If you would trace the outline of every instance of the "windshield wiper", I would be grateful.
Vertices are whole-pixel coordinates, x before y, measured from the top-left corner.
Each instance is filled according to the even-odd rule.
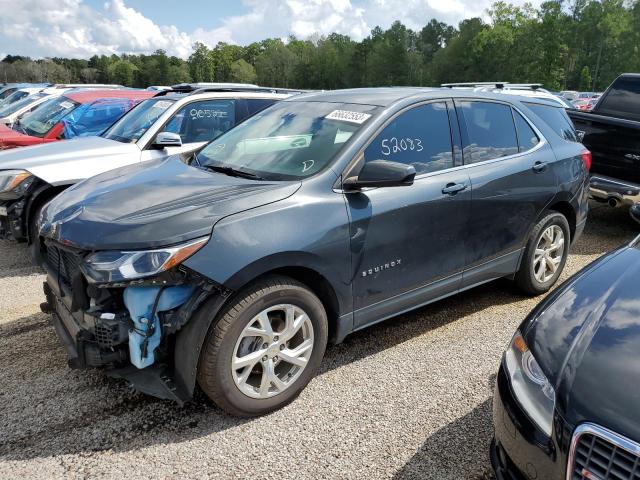
[[[246,178],[257,180],[264,180],[263,178],[255,174],[227,166],[209,165],[202,165],[202,168],[213,171],[225,174],[230,176]]]

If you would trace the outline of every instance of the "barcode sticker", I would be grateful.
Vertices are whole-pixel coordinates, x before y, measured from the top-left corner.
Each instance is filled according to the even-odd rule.
[[[335,110],[325,117],[326,119],[342,121],[359,124],[361,124],[371,117],[371,115],[366,113],[350,111],[342,110]]]

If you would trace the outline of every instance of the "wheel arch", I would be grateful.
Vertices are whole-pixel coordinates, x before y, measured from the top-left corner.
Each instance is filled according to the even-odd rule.
[[[559,200],[549,206],[542,214],[540,218],[542,218],[547,212],[552,211],[558,212],[564,216],[569,224],[570,234],[570,240],[572,244],[574,237],[576,229],[576,222],[577,216],[574,208],[569,201],[565,200]]]
[[[234,300],[236,293],[251,284],[271,275],[286,276],[301,283],[310,289],[321,301],[327,313],[329,340],[333,341],[341,335],[340,314],[346,306],[340,297],[329,276],[313,262],[313,254],[294,253],[280,254],[256,261],[235,274],[223,286],[227,294],[214,293],[202,303],[182,330],[177,333],[174,354],[174,371],[179,388],[190,398],[195,388],[197,368],[207,332],[220,317],[220,313]],[[348,295],[352,294],[348,289]]]
[[[34,241],[31,237],[31,231],[30,226],[34,215],[38,208],[46,202],[51,200],[60,193],[73,185],[63,185],[53,186],[49,184],[44,184],[34,192],[29,201],[26,208],[25,223],[25,231],[27,235],[27,241],[29,245]]]

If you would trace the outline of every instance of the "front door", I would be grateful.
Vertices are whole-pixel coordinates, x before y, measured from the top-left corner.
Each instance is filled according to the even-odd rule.
[[[447,103],[440,101],[416,106],[402,112],[392,120],[364,151],[364,162],[382,159],[414,165],[417,175],[412,186],[367,189],[345,194],[351,221],[350,229],[352,252],[354,305],[355,309],[354,322],[356,328],[413,308],[458,289],[465,258],[464,246],[470,214],[471,188],[466,171],[454,162],[452,134]]]

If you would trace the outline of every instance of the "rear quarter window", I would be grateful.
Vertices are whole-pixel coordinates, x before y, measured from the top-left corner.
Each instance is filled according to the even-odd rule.
[[[539,104],[530,103],[526,103],[527,106],[562,138],[569,141],[578,142],[576,131],[573,124],[563,108]]]

